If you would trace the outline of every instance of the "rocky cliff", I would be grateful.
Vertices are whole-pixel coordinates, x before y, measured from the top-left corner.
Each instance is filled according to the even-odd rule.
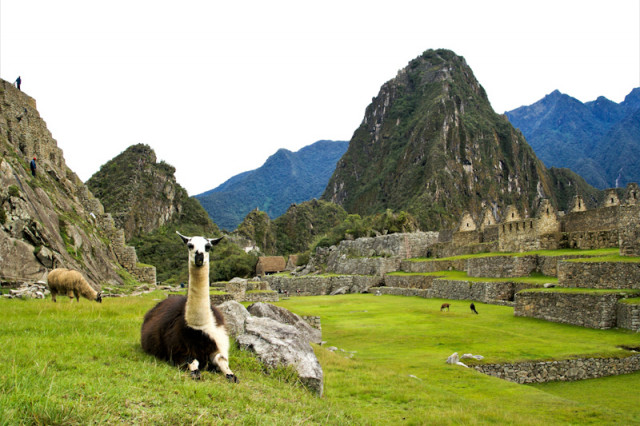
[[[138,267],[135,249],[125,246],[122,231],[115,227],[110,216],[105,213],[102,205],[75,174],[66,165],[62,150],[58,146],[36,108],[35,100],[5,81],[0,79],[0,150],[2,154],[0,161],[0,281],[7,282],[33,281],[43,279],[52,267],[68,267],[82,271],[96,287],[101,284],[117,285],[123,282],[119,273],[125,269],[142,279],[155,282],[155,269]],[[35,156],[37,164],[36,176],[31,175],[29,163]]]
[[[218,233],[218,229],[209,219],[206,212],[198,201],[188,196],[187,191],[176,182],[174,167],[162,161],[157,162],[156,154],[151,147],[144,143],[131,146],[102,166],[87,182],[87,186],[103,204],[106,211],[112,215],[116,225],[124,230],[127,241],[151,232],[167,224],[186,220],[190,223],[196,223],[202,226],[206,234]]]
[[[366,110],[364,119],[352,138],[347,151],[339,162],[322,198],[341,204],[349,213],[370,214],[390,209],[408,211],[418,218],[422,230],[437,230],[453,226],[466,210],[478,218],[483,208],[489,207],[498,221],[506,206],[513,204],[526,214],[532,214],[541,198],[550,198],[555,202],[550,180],[546,170],[520,132],[514,129],[505,117],[494,113],[484,90],[463,58],[448,50],[429,50],[413,60],[390,81],[385,83]]]

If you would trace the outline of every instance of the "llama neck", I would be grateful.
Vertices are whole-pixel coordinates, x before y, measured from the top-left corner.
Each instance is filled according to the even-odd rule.
[[[211,323],[213,319],[211,311],[209,288],[209,264],[205,263],[203,266],[199,267],[189,264],[189,284],[188,293],[185,311],[185,319],[188,325],[194,328],[200,328]]]

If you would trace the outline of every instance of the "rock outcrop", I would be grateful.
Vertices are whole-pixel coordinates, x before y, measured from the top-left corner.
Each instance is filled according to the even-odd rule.
[[[123,268],[119,253],[127,253],[127,258],[134,263],[131,273],[136,268],[135,251],[130,254],[124,245],[124,240],[113,242],[118,233],[109,215],[105,214],[102,205],[75,174],[67,167],[61,150],[37,111],[35,100],[5,81],[0,79],[0,183],[0,281],[11,283],[44,280],[49,270],[55,267],[65,267],[83,271],[91,282],[118,285],[123,282],[117,271]],[[35,156],[37,167],[35,177],[30,172],[29,163]],[[149,281],[155,282],[155,274],[150,268],[143,273]]]
[[[241,348],[254,352],[261,362],[271,369],[289,365],[295,369],[301,382],[310,390],[319,396],[323,394],[323,371],[310,344],[311,341],[320,343],[320,331],[309,326],[302,318],[286,309],[262,303],[255,303],[248,310],[236,301],[228,301],[217,306],[223,313],[230,334],[234,336]]]

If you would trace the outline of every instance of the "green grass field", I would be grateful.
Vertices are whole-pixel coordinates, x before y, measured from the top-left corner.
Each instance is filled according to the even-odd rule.
[[[618,345],[640,346],[640,334],[622,330],[595,330],[513,316],[512,308],[476,303],[479,315],[470,314],[467,301],[451,301],[451,312],[439,312],[442,300],[394,296],[353,295],[293,298],[277,303],[299,314],[321,316],[325,345],[339,347],[335,353],[318,346],[315,350],[325,372],[325,395],[319,399],[300,386],[287,368],[267,373],[249,353],[233,349],[230,364],[242,382],[233,386],[217,373],[204,373],[202,382],[192,381],[186,373],[146,355],[139,346],[139,331],[144,313],[166,295],[158,292],[137,297],[107,298],[101,305],[82,299],[79,304],[49,300],[0,300],[0,424],[287,424],[631,424],[640,422],[637,388],[640,374],[574,382],[525,386],[504,381],[458,366],[447,365],[444,360],[453,352],[485,355],[487,362],[567,358],[579,355],[617,356],[624,353]]]

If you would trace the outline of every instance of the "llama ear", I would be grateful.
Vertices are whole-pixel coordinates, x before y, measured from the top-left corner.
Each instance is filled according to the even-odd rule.
[[[187,243],[190,239],[190,238],[185,236],[181,234],[177,231],[175,232],[180,236],[184,243]]]
[[[220,238],[210,239],[208,240],[211,245],[212,246],[216,245],[225,237],[218,237]]]

